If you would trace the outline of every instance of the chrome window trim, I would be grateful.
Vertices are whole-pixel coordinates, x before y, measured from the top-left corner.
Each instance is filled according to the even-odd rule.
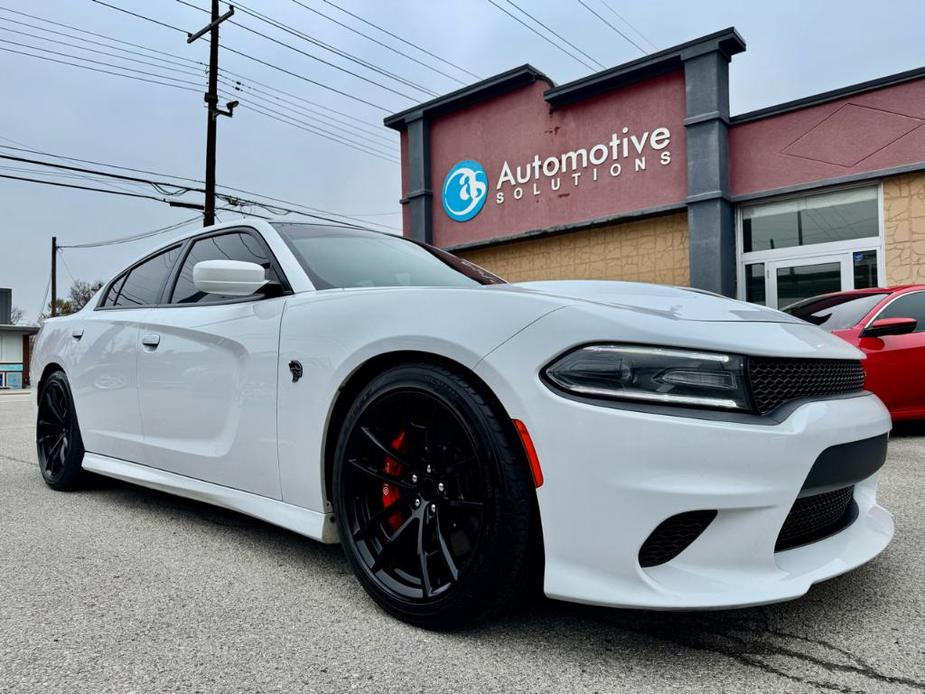
[[[866,330],[869,326],[879,318],[880,314],[890,306],[894,302],[903,297],[921,293],[925,293],[925,289],[917,289],[915,290],[903,291],[897,292],[887,300],[887,302],[880,307],[872,318],[864,324],[862,330]],[[916,332],[920,332],[917,329]]]

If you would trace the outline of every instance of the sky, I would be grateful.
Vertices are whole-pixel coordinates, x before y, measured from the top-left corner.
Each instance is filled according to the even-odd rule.
[[[398,135],[382,126],[382,117],[433,97],[453,90],[477,80],[459,67],[482,78],[528,62],[560,84],[594,72],[504,14],[496,4],[530,23],[506,0],[247,0],[233,19],[241,25],[222,25],[220,67],[239,75],[244,87],[235,116],[218,121],[218,183],[353,217],[397,231],[400,226]],[[122,13],[90,0],[0,0],[0,127],[0,144],[200,180],[205,166],[204,72],[190,61],[208,62],[208,41],[187,45],[184,34]],[[858,1],[780,0],[765,3],[733,1],[515,0],[515,4],[608,68],[642,56],[644,50],[662,49],[733,25],[747,42],[747,51],[734,57],[730,69],[731,111],[736,114],[925,65],[925,4],[919,0]],[[157,202],[0,178],[0,286],[13,288],[13,302],[31,323],[40,313],[48,283],[52,235],[64,246],[125,237],[193,219],[198,213]],[[73,278],[105,281],[138,257],[197,227],[193,223],[182,229],[129,243],[86,249],[63,249],[58,272],[59,293],[64,295]],[[10,9],[167,53],[176,65],[147,66],[79,49],[93,46],[34,28],[41,27],[111,44],[108,40],[12,13]],[[301,126],[274,121],[281,99],[302,109],[318,110],[306,100],[341,113],[331,117],[358,127],[348,137],[380,154],[357,150],[303,129],[312,116],[301,111]],[[206,24],[207,15],[176,0],[104,0],[190,32]],[[107,62],[185,80],[188,90],[126,79],[13,53],[10,49],[74,64],[74,55],[101,62],[84,64],[108,71]],[[92,180],[51,176],[52,170],[0,158],[0,175],[34,177],[79,185],[114,188]],[[400,82],[259,21],[245,7],[406,81]],[[323,13],[452,76],[442,75],[306,9]],[[119,190],[158,195],[151,188],[116,181]],[[408,41],[414,48],[341,11],[340,7]],[[328,131],[344,138],[344,125],[328,122]],[[248,27],[296,48],[298,52],[244,29]],[[284,69],[291,75],[237,54],[232,49]],[[46,159],[21,152],[0,148],[0,154]],[[219,212],[222,222],[241,217],[237,212]],[[634,39],[635,47],[600,18]],[[188,0],[190,4],[206,8],[208,0]],[[447,60],[443,64],[415,46]]]

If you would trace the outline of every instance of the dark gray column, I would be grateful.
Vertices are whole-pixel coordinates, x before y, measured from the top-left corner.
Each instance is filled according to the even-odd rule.
[[[430,161],[430,139],[429,124],[423,114],[407,122],[408,154],[408,190],[401,203],[409,205],[410,215],[410,227],[406,232],[410,238],[428,243],[432,243],[433,216],[432,211],[433,203],[432,199]]]
[[[729,193],[728,154],[729,93],[728,76],[729,54],[714,43],[710,46],[698,46],[683,54],[686,86],[686,116],[684,121],[687,143],[688,218],[691,286],[730,296],[736,295],[736,277],[735,216]]]

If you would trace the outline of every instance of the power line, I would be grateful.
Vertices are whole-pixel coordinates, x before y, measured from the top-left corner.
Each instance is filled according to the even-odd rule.
[[[21,16],[23,16],[60,27],[69,29],[100,38],[156,53],[170,57],[200,65],[204,65],[203,63],[190,59],[159,50],[141,46],[137,44],[101,34],[95,32],[34,15],[0,6],[0,10]],[[178,32],[183,30],[177,28]]]
[[[603,69],[604,65],[571,42],[519,6],[512,0],[506,0],[508,4],[519,10],[523,14],[555,36],[582,55],[587,58],[598,67]]]
[[[232,21],[230,23],[253,34],[349,75],[414,102],[417,98],[375,80],[366,77],[346,68],[302,50],[290,44],[238,22]],[[316,40],[303,36],[282,24],[241,6],[236,4],[242,11],[270,25],[294,35],[337,54],[337,51]],[[406,82],[400,78],[393,77],[386,72],[374,67],[367,68],[372,69],[400,82],[404,82],[425,93],[436,95],[436,93]],[[202,11],[204,9],[183,0],[176,0],[181,4]],[[363,62],[353,58],[347,58],[366,67]]]
[[[77,281],[74,275],[71,271],[65,259],[62,251],[59,245],[56,250],[68,275],[73,283]]]
[[[344,8],[329,0],[322,0],[326,4],[353,18],[390,36],[411,47],[434,58],[447,65],[455,68],[477,80],[481,80],[482,77],[413,43],[382,27]]]
[[[658,46],[653,42],[628,20],[615,10],[611,4],[605,0],[599,0],[603,5],[621,21],[628,26],[639,36],[649,44],[654,50],[658,50]]]
[[[340,26],[396,54],[404,57],[430,70],[448,78],[456,82],[461,85],[465,85],[465,82],[406,53],[397,49],[326,14],[305,4],[299,0],[292,0],[295,4]]]
[[[585,2],[585,0],[578,0],[578,2],[596,17],[603,22],[615,32],[638,49],[641,53],[645,54],[648,52],[632,39],[602,16]]]
[[[380,134],[383,130],[380,125],[376,125],[345,112],[334,109],[314,101],[309,100],[280,88],[271,86],[252,78],[244,76],[226,69],[222,69],[219,71],[243,81],[242,84],[247,83],[253,89],[257,89],[252,85],[258,85],[268,90],[274,91],[301,102],[330,112],[356,122],[356,123]],[[394,131],[388,129],[387,134],[394,134]]]
[[[76,64],[56,59],[7,48],[0,47],[0,51],[17,54],[24,56],[56,63],[68,66],[87,70],[99,73],[122,77],[152,84],[155,84],[198,93],[199,90],[177,84],[148,79],[141,77],[137,77],[94,67]]]
[[[590,64],[581,58],[570,52],[531,26],[499,4],[494,0],[488,0],[488,2],[502,12],[557,49],[581,64],[588,69],[595,70],[594,65]]]
[[[41,303],[39,311],[36,316],[36,322],[38,322],[44,312],[49,291],[51,282],[51,277],[50,274],[48,279]]]
[[[104,193],[128,197],[147,199],[169,204],[172,202],[165,198],[161,198],[156,196],[138,193],[134,193],[116,190],[90,187],[32,178],[16,176],[5,174],[0,174],[0,178],[36,183],[53,186],[81,190]]]
[[[10,155],[0,154],[0,159],[3,159],[75,172],[104,176],[120,180],[141,183],[152,186],[161,194],[169,197],[194,192],[204,192],[204,189],[185,186],[125,175],[98,171],[82,167],[77,167]],[[165,190],[169,188],[178,188],[174,191]]]
[[[0,26],[0,31],[8,32],[35,39],[69,47],[84,51],[92,51],[97,55],[109,56],[117,59],[141,64],[160,69],[170,70],[186,76],[200,76],[199,73],[193,72],[188,68],[165,67],[159,64],[146,61],[136,58],[122,56],[118,54],[100,50],[87,48],[83,46],[58,39],[48,38]],[[56,53],[40,46],[34,46],[1,39],[2,42],[41,51],[46,51],[53,54],[61,55],[91,62],[97,62],[85,57]],[[131,70],[131,68],[117,65],[111,66],[120,69]],[[162,76],[166,79],[175,79],[167,76]],[[151,74],[143,72],[141,74]]]
[[[4,21],[31,28],[48,33],[63,36],[93,45],[102,46],[130,54],[162,61],[167,64],[187,68],[207,68],[205,63],[103,34],[0,6],[0,11],[8,12],[105,40],[109,42],[125,45],[162,56],[167,58],[155,57],[136,51],[85,38],[71,34],[8,18],[0,18]],[[219,72],[237,78],[237,84],[242,86],[259,85],[272,92],[277,92],[289,97],[354,121],[370,129],[374,128],[378,134],[383,130],[368,122],[351,115],[309,100],[295,94],[221,67]],[[262,90],[252,87],[255,92],[269,94]]]
[[[426,87],[367,61],[323,41],[300,30],[295,29],[264,14],[237,3],[236,5],[246,13],[258,19],[290,34],[357,64],[432,96],[438,96],[436,92]],[[186,0],[176,0],[188,4]]]
[[[186,220],[153,230],[125,237],[116,238],[103,241],[80,244],[62,245],[58,245],[58,249],[77,249],[92,248],[111,245],[116,245],[145,239],[157,235],[178,229],[184,226],[191,224],[200,220],[200,216],[197,215]]]
[[[201,207],[196,205],[182,201],[177,201],[146,194],[90,187],[32,178],[0,174],[2,178],[45,184],[54,186],[120,195],[128,197],[141,198],[163,202],[176,207]],[[257,206],[277,215],[282,215],[293,213],[343,225],[344,221],[278,205],[272,205],[258,201],[240,198],[223,193],[219,193],[216,197],[231,205],[244,206]],[[87,171],[99,176],[111,177],[118,179],[125,179],[126,177],[108,172],[79,169],[77,171]],[[49,162],[41,162],[33,160],[24,160],[48,167],[68,169],[75,168]],[[204,188],[187,187],[186,192],[192,192],[205,193]],[[151,185],[156,182],[140,179],[135,179]],[[11,158],[6,155],[0,155],[3,158]]]
[[[140,52],[85,38],[68,33],[5,17],[0,17],[0,21],[6,22],[30,28],[47,33],[69,38],[89,44],[117,50],[129,54],[160,61],[167,64],[188,70],[194,67],[205,67],[204,63],[188,59],[184,62],[153,56]],[[163,53],[159,51],[134,44],[126,44],[156,53]],[[32,36],[24,32],[16,32],[10,29],[4,29],[12,32]],[[52,40],[45,37],[32,37],[48,41]],[[110,41],[118,41],[110,37],[105,37]],[[83,32],[92,35],[100,36],[91,32]],[[10,11],[1,6],[0,10]],[[79,47],[83,50],[91,50],[86,48]],[[84,31],[75,28],[74,31]],[[39,21],[51,21],[41,19]],[[170,56],[178,58],[180,56]]]
[[[327,90],[341,95],[353,100],[378,109],[381,111],[388,112],[392,110],[384,106],[322,83],[266,61],[230,47],[222,45],[223,49],[240,56],[306,82],[320,87]],[[92,0],[96,3],[100,0]]]
[[[114,169],[146,174],[159,177],[170,178],[193,183],[203,184],[203,180],[187,177],[118,165],[73,157],[22,147],[11,147],[7,145],[0,145],[1,148],[25,152],[37,155],[44,156]],[[337,212],[313,207],[235,187],[218,185],[218,187],[247,195],[251,195],[282,204],[328,215],[332,215],[355,221],[362,221],[356,217],[365,215],[352,216]],[[4,137],[2,139],[22,144]],[[390,228],[385,225],[377,225]]]
[[[67,46],[83,51],[93,50],[95,54],[108,56],[121,60],[129,61],[178,73],[184,75],[198,77],[199,73],[184,65],[180,69],[173,67],[167,67],[148,61],[124,56],[114,53],[97,49],[91,49],[77,44],[41,36],[0,26],[0,31],[5,31],[39,40]],[[149,56],[122,48],[110,46],[101,42],[91,40],[39,27],[33,27],[38,30],[70,37],[77,40],[143,56],[155,60],[170,62],[160,58]],[[265,92],[264,98],[269,98],[289,108],[297,111],[302,110],[290,102],[269,92]],[[313,115],[333,120],[348,128],[357,129],[356,127],[327,115],[322,112],[310,109]],[[41,47],[13,42],[8,42],[14,45],[29,48],[36,51],[47,50]],[[390,145],[394,143],[386,136],[376,133],[376,137]],[[231,85],[234,89],[248,86],[239,81]],[[0,17],[0,21],[10,21],[32,27],[32,25]],[[90,60],[83,57],[63,54],[78,60]],[[112,65],[117,69],[131,70],[132,69],[119,65]],[[164,79],[175,79],[174,77],[165,75],[158,75]],[[369,135],[355,135],[368,140]],[[183,65],[180,63],[172,62],[173,65]],[[228,82],[227,78],[222,78],[224,82]],[[142,74],[152,74],[142,71]]]
[[[220,44],[223,49],[240,56],[324,89],[358,102],[387,112],[392,110],[386,107],[309,78],[230,47]],[[188,36],[188,32],[180,28],[152,18],[108,3],[103,0],[90,0],[93,2],[106,7],[175,31]]]
[[[125,71],[139,74],[164,80],[172,80],[179,84],[189,85],[193,87],[200,86],[197,82],[186,80],[168,75],[164,75],[134,68],[118,65],[81,56],[52,50],[38,46],[30,45],[4,39],[0,39],[0,43],[7,44],[42,52],[57,56],[70,58]]]
[[[43,51],[51,54],[111,67],[115,69],[138,73],[163,80],[171,80],[176,83],[164,82],[93,67],[64,61],[5,48],[0,45],[0,50],[80,68],[149,83],[172,87],[198,93],[199,91],[183,84],[197,86],[197,83],[171,76],[158,74],[83,57],[71,54],[48,50],[43,48],[0,39],[0,43],[6,43],[38,51]],[[303,128],[307,132],[311,132],[325,139],[334,141],[361,152],[368,154],[373,154],[364,148],[360,148],[340,136],[329,136],[316,131]],[[252,103],[249,108],[265,115],[270,115],[264,111],[254,108]],[[380,156],[376,154],[372,156]]]
[[[302,116],[317,120],[321,119],[320,124],[340,130],[345,129],[350,136],[360,138],[382,147],[393,147],[398,143],[381,133],[369,132],[353,124],[326,114],[322,111],[302,106],[270,92],[256,88],[239,80],[232,80],[226,77],[220,77],[219,80],[226,90],[230,90],[242,94],[246,94],[255,101],[264,101],[268,99],[280,105],[266,104],[274,109],[285,108]]]
[[[313,125],[284,114],[275,114],[252,103],[242,103],[241,107],[255,112],[272,119],[312,133],[341,144],[392,163],[401,163],[398,159],[385,152],[375,149],[373,145],[368,145],[345,139],[340,136],[332,134]]]
[[[32,167],[0,165],[0,170],[9,172],[33,175],[39,173],[57,178],[86,181],[107,186],[113,189],[133,192],[139,189],[138,184],[132,184],[122,185],[96,177],[67,172],[47,171],[38,170]]]

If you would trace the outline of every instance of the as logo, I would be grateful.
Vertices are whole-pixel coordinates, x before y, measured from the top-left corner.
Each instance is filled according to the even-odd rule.
[[[443,209],[450,218],[458,222],[464,222],[473,218],[481,211],[487,197],[488,188],[487,183],[487,176],[481,164],[472,160],[463,160],[456,164],[449,172],[444,180],[442,192],[442,201]]]

